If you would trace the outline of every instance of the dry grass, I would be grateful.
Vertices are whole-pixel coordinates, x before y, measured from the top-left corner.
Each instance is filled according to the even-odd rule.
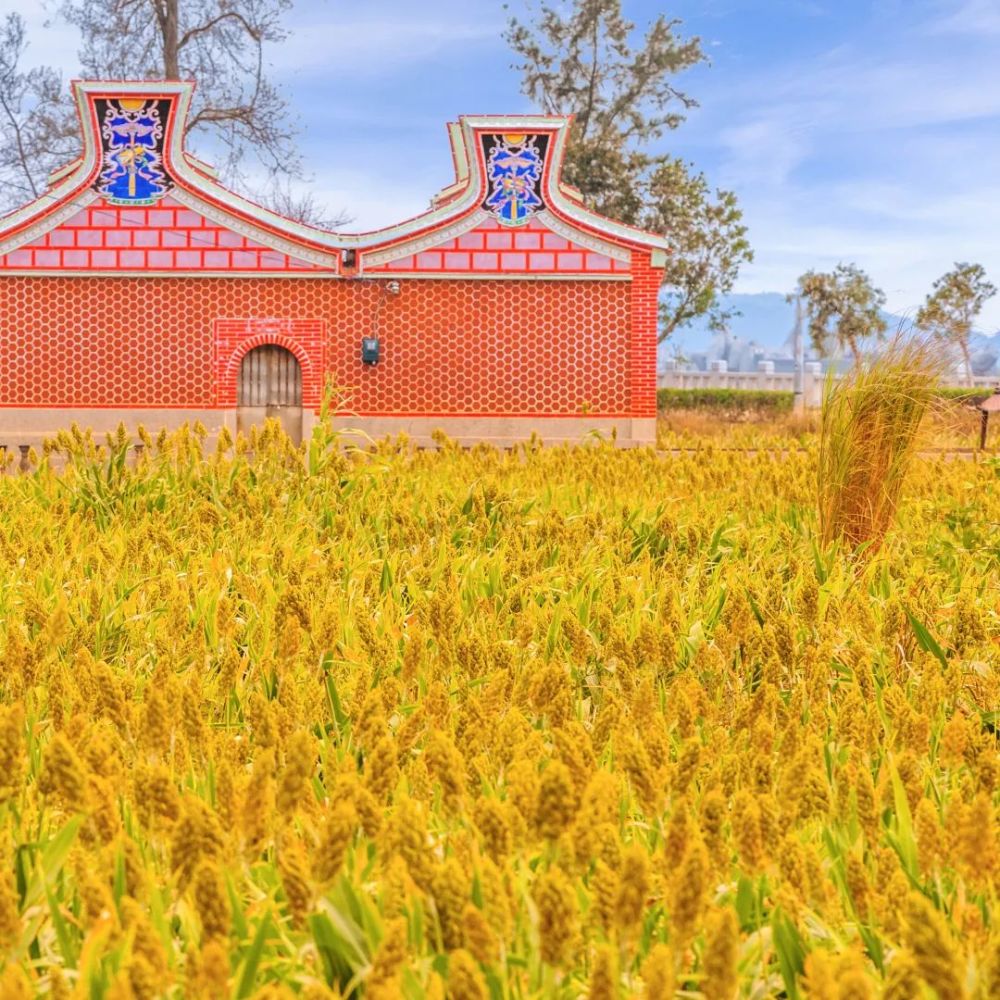
[[[921,433],[921,446],[931,448],[977,448],[980,430],[980,412],[977,407],[966,402],[950,399],[942,399],[937,401],[927,414],[925,425]],[[996,448],[1000,435],[992,435],[987,443],[988,448]]]
[[[933,407],[943,365],[939,353],[927,341],[897,337],[877,359],[859,366],[836,383],[829,382],[822,414],[817,485],[820,535],[825,545],[840,539],[870,555],[879,549],[892,523],[912,459],[919,446],[924,418]]]
[[[662,413],[658,422],[658,448],[696,447],[711,443],[722,447],[745,448],[786,448],[790,446],[813,447],[819,444],[821,415],[819,410],[810,410],[803,414],[769,415],[746,414],[736,417],[701,411],[672,410]],[[952,399],[938,399],[928,411],[921,432],[919,443],[922,448],[933,450],[974,449],[978,443],[980,418],[977,407]],[[986,449],[995,450],[1000,442],[1000,431],[992,427]]]
[[[658,425],[658,442],[660,447],[679,447],[709,440],[726,447],[784,447],[807,444],[814,440],[819,430],[819,412],[811,411],[801,414],[761,415],[750,412],[736,416],[705,411],[668,410],[662,413]]]

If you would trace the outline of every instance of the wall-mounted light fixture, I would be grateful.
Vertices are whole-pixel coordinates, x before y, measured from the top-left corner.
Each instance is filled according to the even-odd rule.
[[[378,338],[374,337],[362,337],[361,346],[361,358],[363,363],[369,365],[376,365],[380,358],[380,342]]]
[[[399,281],[394,280],[387,282],[386,289],[387,293],[393,295],[398,295],[400,292],[400,285]]]

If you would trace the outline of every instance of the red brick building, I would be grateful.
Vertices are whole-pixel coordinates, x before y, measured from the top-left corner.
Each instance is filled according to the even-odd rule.
[[[183,125],[193,91],[188,83],[86,83],[74,85],[83,136],[83,156],[51,176],[48,190],[36,201],[0,219],[0,443],[32,442],[74,421],[99,431],[144,423],[151,431],[199,419],[210,429],[245,427],[269,414],[278,416],[294,436],[307,432],[329,380],[345,399],[340,422],[376,436],[403,431],[422,441],[437,427],[459,440],[574,439],[594,429],[627,442],[650,442],[654,438],[657,294],[668,244],[662,239],[592,214],[559,176],[570,121],[551,117],[465,117],[448,126],[456,176],[421,215],[382,230],[352,235],[322,231],[285,219],[223,188],[212,169],[183,149]]]

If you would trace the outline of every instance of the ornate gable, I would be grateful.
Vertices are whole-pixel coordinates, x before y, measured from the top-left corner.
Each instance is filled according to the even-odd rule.
[[[363,277],[366,273],[479,277],[630,277],[633,251],[644,250],[654,267],[664,263],[666,240],[590,213],[560,177],[570,119],[551,116],[463,117],[449,126],[456,180],[434,198],[428,211],[398,224],[362,235],[327,232],[280,216],[224,188],[212,170],[183,149],[184,126],[194,88],[191,83],[155,82],[84,82],[73,85],[83,136],[83,156],[51,176],[49,189],[34,202],[0,219],[0,273],[60,273],[263,274]]]
[[[219,184],[212,170],[183,150],[183,125],[193,92],[191,83],[111,83],[76,83],[74,87],[83,140],[83,154],[78,160],[52,175],[49,188],[39,199],[0,220],[0,272],[125,273],[224,273],[337,274],[340,258],[335,236],[282,218],[246,200]]]
[[[562,183],[560,175],[570,119],[550,116],[464,117],[448,127],[457,179],[434,198],[428,213],[363,241],[361,272],[438,276],[463,273],[472,276],[532,276],[629,277],[633,250],[651,251],[655,264],[662,264],[669,246],[664,239],[603,218],[583,207],[578,192]]]

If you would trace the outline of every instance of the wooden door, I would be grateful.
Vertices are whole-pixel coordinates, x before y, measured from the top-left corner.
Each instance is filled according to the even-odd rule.
[[[268,418],[277,418],[293,443],[300,443],[302,436],[302,389],[301,368],[298,361],[290,351],[277,345],[268,344],[252,349],[242,358],[238,384],[238,430],[246,435],[253,424],[261,425]]]

